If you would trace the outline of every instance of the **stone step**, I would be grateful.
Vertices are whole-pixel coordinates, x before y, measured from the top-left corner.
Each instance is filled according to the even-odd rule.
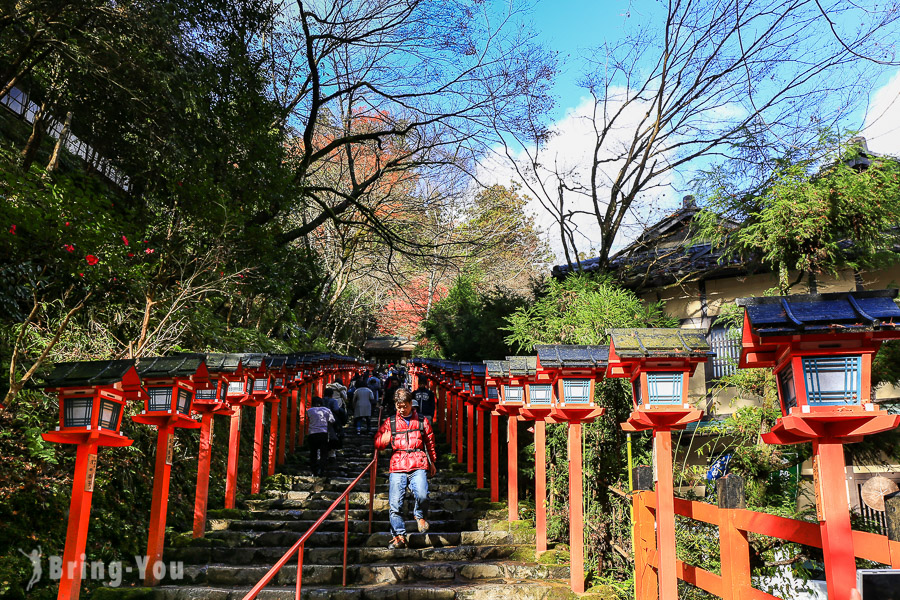
[[[322,515],[324,511],[319,509],[306,509],[275,508],[264,510],[249,510],[249,518],[257,520],[282,520],[286,521],[305,520],[318,520]],[[435,500],[430,502],[430,506],[427,512],[427,518],[438,520],[452,520],[457,519],[465,521],[469,515],[461,511],[452,512],[440,507],[440,502]],[[358,508],[351,506],[348,514],[350,520],[368,522],[369,515],[368,508]],[[373,521],[388,521],[388,512],[386,508],[373,510]],[[334,510],[325,520],[343,522],[344,516],[343,508]],[[216,519],[211,525],[210,529],[224,529],[234,519]]]
[[[566,582],[550,580],[540,582],[521,580],[520,581],[438,582],[364,586],[303,586],[301,600],[511,600],[570,600],[578,597],[569,591]],[[154,590],[154,600],[241,600],[251,587],[229,587],[220,586],[202,587],[160,586]],[[263,589],[257,597],[261,600],[295,600],[294,586],[288,587],[273,585]]]
[[[316,521],[308,520],[254,520],[237,520],[228,522],[226,530],[233,531],[252,531],[257,532],[285,530],[305,532],[313,526]],[[429,522],[431,531],[459,531],[462,529],[460,520],[437,520],[431,519]],[[319,531],[344,531],[344,519],[340,520],[325,520],[319,527]],[[369,533],[369,524],[367,520],[349,520],[348,525],[349,531],[355,533]],[[389,523],[386,519],[372,522],[372,531],[380,531],[389,529]],[[408,520],[405,527],[409,530],[416,530],[416,520]]]
[[[256,511],[273,509],[318,510],[320,515],[331,506],[339,495],[334,492],[334,497],[329,499],[328,494],[315,494],[303,499],[277,498],[245,500],[245,504],[252,511]],[[441,494],[440,498],[433,497],[432,505],[439,501],[446,509],[455,512],[465,510],[473,506],[477,499],[464,494],[448,494]],[[369,495],[355,492],[350,495],[350,509],[368,509],[369,503]],[[373,499],[374,510],[388,510],[388,494],[377,494]],[[343,500],[340,506],[334,510],[343,510]]]
[[[425,562],[385,562],[348,565],[346,573],[347,584],[371,585],[376,584],[396,584],[404,582],[447,581],[459,580],[464,581],[502,579],[566,579],[570,573],[568,567],[499,561],[486,561],[476,564],[460,561],[429,561]],[[268,566],[228,565],[211,564],[200,567],[185,565],[183,582],[190,584],[207,584],[217,586],[252,586],[270,570]],[[303,564],[303,584],[312,586],[341,584],[343,575],[342,565],[313,565]],[[292,560],[279,571],[272,583],[276,585],[291,585],[296,583],[297,565]]]
[[[297,492],[316,492],[329,491],[343,493],[354,480],[355,478],[344,477],[327,479],[323,477],[303,476],[294,476],[292,481],[287,482],[290,488],[284,488],[280,481],[274,486],[265,488],[264,493],[269,496],[276,497]],[[483,496],[489,495],[489,490],[485,488],[479,489],[467,478],[441,478],[437,476],[429,480],[429,489],[436,492],[467,492]],[[388,489],[387,478],[380,474],[376,486],[376,493],[387,493]],[[369,479],[365,477],[354,486],[354,491],[368,493],[369,489]]]
[[[306,531],[277,530],[271,531],[242,531],[223,530],[211,532],[193,544],[201,547],[205,543],[211,546],[232,548],[254,546],[269,546],[289,548],[304,535]],[[423,535],[428,539],[421,544],[437,546],[493,544],[525,544],[534,542],[534,531],[526,531],[519,532],[497,531],[430,532]],[[383,527],[381,532],[370,534],[366,531],[348,533],[348,545],[369,547],[385,545],[390,541],[387,527]],[[306,546],[311,547],[344,546],[344,531],[325,531],[317,530],[307,539]],[[410,537],[417,538],[422,534],[415,533]],[[412,534],[417,530],[411,527],[408,531]]]
[[[374,547],[349,547],[347,551],[348,564],[362,564],[386,562],[441,561],[478,561],[517,558],[529,560],[534,558],[533,548],[528,546],[496,545],[463,545],[444,547],[428,546],[424,547],[412,536],[412,547],[405,549],[387,549],[386,544],[389,536],[384,535],[385,544]],[[186,565],[207,565],[212,564],[235,565],[273,565],[287,552],[288,548],[276,547],[223,548],[219,547],[191,547],[187,548],[166,549],[164,557],[165,561],[181,561]],[[341,564],[343,560],[343,547],[323,548],[304,548],[304,564]]]

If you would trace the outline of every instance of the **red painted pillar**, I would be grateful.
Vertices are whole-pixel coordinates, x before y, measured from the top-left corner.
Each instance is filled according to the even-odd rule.
[[[464,460],[465,430],[465,411],[463,399],[461,395],[457,393],[456,398],[456,411],[457,421],[456,425],[457,447],[457,463],[462,464]]]
[[[833,440],[825,439],[813,439],[815,485],[818,513],[823,547],[828,597],[840,600],[848,600],[851,589],[856,588],[856,566],[846,489],[846,475],[843,445]]]
[[[171,466],[171,453],[174,442],[174,428],[170,425],[163,425],[158,428],[158,432],[154,476],[154,483],[147,550],[147,567],[143,585],[152,586],[156,585],[160,582],[154,574],[154,566],[162,559],[167,512],[169,485]]]
[[[479,407],[477,414],[477,450],[476,483],[476,489],[482,489],[485,487],[484,478],[484,438],[485,440],[484,430],[485,420],[487,412]]]
[[[447,435],[449,439],[451,453],[458,454],[459,452],[456,446],[457,439],[455,434],[456,422],[456,405],[454,395],[451,391],[448,390],[447,395],[448,416],[447,425]]]
[[[292,455],[296,449],[298,421],[298,415],[299,389],[295,388],[290,391],[290,409],[291,413],[290,417],[289,438],[288,450]]]
[[[287,421],[288,409],[288,398],[289,394],[282,393],[280,397],[279,408],[279,440],[277,462],[280,465],[284,464],[286,456]]]
[[[569,512],[570,556],[570,584],[572,591],[579,594],[585,592],[584,561],[583,504],[581,433],[582,426],[581,422],[570,422],[568,428],[569,482]]]
[[[508,417],[508,466],[507,470],[508,484],[508,521],[514,521],[519,519],[518,512],[518,440],[518,419],[515,415]]]
[[[474,433],[474,420],[475,412],[473,404],[466,403],[467,429],[467,446],[466,450],[467,462],[467,473],[474,473],[474,448],[475,444]]]
[[[208,495],[208,491],[211,455],[211,448],[214,419],[212,412],[203,412],[201,419],[201,423],[196,490],[193,527],[193,538],[203,537],[205,531]]]
[[[78,600],[80,593],[81,574],[83,561],[82,556],[85,551],[98,451],[96,440],[78,444],[77,449],[69,516],[63,560],[63,567],[60,580],[58,595],[58,600]]]
[[[230,509],[235,507],[236,486],[240,441],[241,418],[242,408],[239,404],[232,407],[234,411],[230,421],[229,442],[226,476],[225,508]]]
[[[491,463],[490,472],[490,496],[491,502],[499,502],[499,440],[500,436],[499,425],[499,414],[492,411],[491,416],[490,436],[491,442],[491,448],[490,459]]]
[[[657,482],[656,488],[657,512],[656,516],[657,528],[658,573],[659,600],[677,600],[677,580],[674,499],[672,461],[671,431],[654,431]]]
[[[435,391],[435,412],[433,426],[435,432],[442,431],[443,424],[442,409],[442,394],[440,386],[435,386],[434,393]]]
[[[252,459],[251,484],[251,493],[257,495],[260,491],[262,464],[263,443],[264,429],[264,419],[265,403],[259,403],[255,408],[255,418],[254,441]]]
[[[269,402],[270,410],[270,420],[268,451],[268,461],[267,476],[274,476],[277,457],[277,448],[279,423],[278,402]]]
[[[546,493],[546,454],[545,450],[546,440],[545,420],[537,420],[534,425],[535,437],[535,494],[536,516],[536,552],[543,552],[547,550],[547,532]]]

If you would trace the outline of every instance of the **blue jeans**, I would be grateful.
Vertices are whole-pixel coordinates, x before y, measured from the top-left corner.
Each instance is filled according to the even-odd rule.
[[[389,515],[392,534],[396,536],[406,534],[405,521],[401,511],[407,485],[408,484],[412,492],[414,500],[413,514],[415,519],[424,519],[424,508],[428,499],[428,483],[426,470],[420,469],[410,473],[402,472],[390,472],[389,477]]]

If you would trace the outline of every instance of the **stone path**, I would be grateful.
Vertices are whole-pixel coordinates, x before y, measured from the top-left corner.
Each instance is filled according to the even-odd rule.
[[[522,522],[509,524],[504,504],[490,505],[486,490],[475,490],[474,479],[449,457],[449,447],[439,447],[439,474],[431,479],[429,521],[432,529],[426,534],[408,534],[409,549],[388,550],[389,535],[386,473],[388,452],[381,455],[372,535],[368,534],[368,476],[350,496],[350,512],[347,587],[342,587],[343,508],[342,504],[307,542],[304,555],[302,599],[373,600],[549,600],[573,597],[568,587],[569,566],[536,564],[534,548],[534,530]],[[154,597],[163,600],[239,600],[322,514],[368,463],[372,454],[372,436],[357,436],[349,431],[341,457],[332,461],[323,478],[306,475],[306,450],[290,458],[282,473],[266,481],[265,496],[246,501],[240,511],[210,511],[208,534],[199,540],[178,539],[165,550],[164,561],[183,560],[185,578],[156,588]],[[258,597],[265,600],[293,599],[297,568],[294,558]],[[407,522],[407,531],[416,532],[415,521]]]

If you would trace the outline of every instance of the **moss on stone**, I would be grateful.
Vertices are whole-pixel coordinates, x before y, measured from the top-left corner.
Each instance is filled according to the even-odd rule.
[[[570,563],[570,556],[568,550],[562,550],[557,548],[542,552],[538,558],[537,562],[544,565],[565,565]]]
[[[232,519],[237,520],[247,518],[250,516],[248,512],[237,509],[213,509],[207,511],[207,519]]]
[[[95,590],[91,596],[91,600],[153,600],[155,593],[154,588],[140,587],[142,588],[102,587]]]
[[[510,555],[509,559],[514,561],[529,562],[535,562],[535,552],[533,548],[524,546],[518,548]]]

